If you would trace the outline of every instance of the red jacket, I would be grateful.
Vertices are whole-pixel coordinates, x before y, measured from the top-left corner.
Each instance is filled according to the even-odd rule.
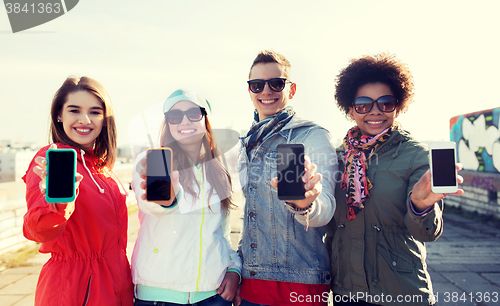
[[[28,210],[24,217],[23,232],[27,239],[42,243],[39,252],[44,253],[51,253],[51,257],[41,270],[35,296],[35,305],[133,305],[133,285],[131,281],[130,265],[126,256],[128,218],[125,197],[114,179],[108,174],[95,167],[95,159],[89,154],[69,146],[57,143],[58,148],[73,148],[77,153],[77,172],[84,176],[77,191],[77,198],[74,205],[47,203],[39,188],[40,177],[32,171],[36,164],[33,158],[26,174],[23,179],[27,185],[26,196]],[[44,157],[49,145],[38,151],[36,155]]]

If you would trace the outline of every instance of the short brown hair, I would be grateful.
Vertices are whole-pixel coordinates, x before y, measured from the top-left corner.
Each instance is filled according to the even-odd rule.
[[[68,94],[80,91],[85,91],[91,93],[102,102],[104,110],[104,120],[101,132],[94,142],[93,155],[98,161],[98,167],[106,167],[112,168],[114,164],[116,156],[116,126],[111,101],[107,92],[101,84],[95,80],[84,76],[80,78],[71,76],[66,79],[62,85],[57,91],[53,99],[51,109],[51,122],[49,135],[49,142],[60,143],[83,149],[81,146],[69,138],[65,131],[61,122],[57,122],[57,118],[60,116],[63,106],[67,101]]]
[[[281,54],[271,50],[264,50],[259,52],[257,56],[254,60],[249,73],[249,79],[250,77],[251,71],[254,66],[260,63],[277,63],[282,66],[284,67],[284,72],[287,79],[290,77],[291,71],[291,65],[289,61]]]
[[[337,106],[348,116],[349,112],[349,108],[353,106],[353,102],[358,89],[362,86],[369,83],[383,83],[389,86],[394,95],[398,101],[397,112],[401,113],[406,111],[409,104],[413,102],[414,91],[413,77],[407,65],[398,60],[395,56],[387,53],[382,53],[371,56],[366,55],[356,59],[352,59],[347,67],[340,71],[336,81],[336,89],[335,98],[337,101]]]

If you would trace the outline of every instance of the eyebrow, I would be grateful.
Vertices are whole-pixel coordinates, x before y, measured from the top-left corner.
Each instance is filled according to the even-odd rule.
[[[67,108],[81,108],[80,106],[76,105],[68,105]],[[89,108],[92,109],[104,110],[103,107],[96,106],[94,107]]]

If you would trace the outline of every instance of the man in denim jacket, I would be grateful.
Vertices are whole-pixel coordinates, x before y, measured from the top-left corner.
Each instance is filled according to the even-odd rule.
[[[293,97],[296,91],[296,84],[289,80],[291,66],[284,56],[273,51],[263,51],[258,54],[251,68],[248,82],[250,97],[256,109],[252,126],[246,137],[242,137],[242,147],[238,159],[238,169],[245,200],[243,227],[238,251],[243,261],[241,291],[235,300],[235,305],[319,305],[327,305],[328,293],[328,285],[331,279],[328,253],[322,239],[326,230],[325,226],[331,219],[335,210],[334,190],[335,186],[334,174],[338,171],[337,157],[328,131],[310,121],[299,119],[288,103]],[[305,173],[302,178],[305,183],[305,199],[284,202],[277,198],[276,145],[285,143],[302,143],[305,148]]]

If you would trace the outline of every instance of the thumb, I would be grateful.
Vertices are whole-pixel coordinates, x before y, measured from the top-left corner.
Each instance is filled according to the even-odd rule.
[[[223,293],[225,288],[226,283],[225,278],[217,290],[217,294],[219,294],[219,295]]]
[[[233,303],[238,306],[241,305],[242,301],[242,299],[240,295],[241,289],[241,285],[238,285],[234,299]]]
[[[278,186],[278,179],[277,177],[273,177],[275,178],[271,179],[271,183],[270,181],[271,186],[275,188],[276,190]]]
[[[54,143],[50,145],[49,149],[57,149],[57,145]]]

